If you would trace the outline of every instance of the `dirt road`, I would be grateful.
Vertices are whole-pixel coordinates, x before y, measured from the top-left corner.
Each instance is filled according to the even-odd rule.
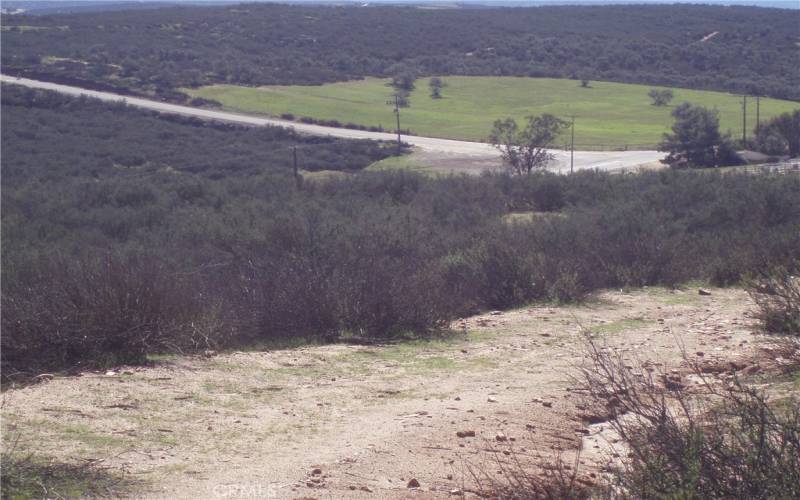
[[[160,360],[157,365],[54,379],[38,385],[6,391],[3,396],[3,435],[19,436],[21,450],[64,460],[103,459],[105,464],[123,469],[140,484],[127,496],[157,498],[447,498],[453,490],[471,489],[470,469],[495,473],[511,449],[523,460],[538,456],[553,457],[560,449],[568,456],[584,444],[583,467],[597,467],[606,459],[584,435],[588,428],[580,419],[582,401],[569,376],[582,360],[582,332],[588,332],[632,359],[649,360],[666,368],[680,365],[679,341],[690,355],[713,361],[747,358],[763,340],[752,332],[750,312],[753,306],[745,291],[713,288],[709,296],[699,296],[695,287],[680,291],[653,288],[627,293],[606,291],[582,306],[558,307],[540,305],[466,318],[451,325],[458,333],[442,339],[386,346],[329,345],[260,352],[233,352],[207,357],[175,357]],[[418,490],[406,488],[412,478],[420,483]],[[462,431],[474,431],[475,437],[457,437]],[[497,432],[508,438],[498,442]]]
[[[303,133],[355,139],[396,140],[396,135],[392,134],[338,128],[292,122],[266,117],[178,105],[141,98],[121,95],[46,82],[0,75],[0,82],[21,85],[31,88],[45,89],[75,96],[85,95],[107,101],[123,101],[130,105],[164,113],[177,114],[211,120],[225,121],[254,126],[270,125],[291,128]],[[499,163],[498,153],[488,144],[483,143],[414,136],[403,136],[402,140],[425,152],[445,154],[451,160],[471,162],[487,162],[493,166]],[[653,165],[665,155],[656,151],[634,151],[600,152],[576,151],[574,155],[574,169],[596,168],[606,170],[633,169],[643,165]],[[568,151],[553,150],[557,159],[552,169],[559,170],[568,169],[570,164],[570,156]]]

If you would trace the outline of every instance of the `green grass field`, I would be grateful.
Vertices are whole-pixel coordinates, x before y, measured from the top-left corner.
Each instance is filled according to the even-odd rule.
[[[671,125],[671,106],[659,107],[653,106],[647,94],[651,86],[591,81],[590,88],[583,88],[575,80],[507,77],[444,77],[448,86],[442,90],[443,99],[432,99],[429,95],[428,78],[417,79],[417,89],[412,92],[409,107],[401,110],[401,127],[417,135],[468,140],[485,140],[495,119],[511,116],[517,118],[548,112],[563,117],[576,115],[576,149],[591,149],[598,145],[612,146],[651,147],[661,140],[662,135]],[[392,106],[388,104],[393,91],[386,80],[370,78],[364,80],[334,83],[320,86],[270,86],[255,88],[221,85],[184,90],[194,96],[219,101],[227,109],[273,115],[291,113],[298,117],[304,116],[394,129],[395,120]],[[722,131],[730,129],[735,137],[741,137],[742,123],[741,98],[730,94],[715,92],[674,89],[673,105],[687,101],[719,110]],[[761,120],[799,108],[800,103],[770,99],[761,99]],[[755,99],[748,99],[748,128],[752,129],[755,123]]]

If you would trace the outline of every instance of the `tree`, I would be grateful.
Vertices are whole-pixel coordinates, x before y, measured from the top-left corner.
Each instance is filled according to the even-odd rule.
[[[585,78],[581,78],[581,87],[584,88],[588,88],[590,83],[590,80],[584,77]]]
[[[536,169],[544,169],[555,157],[547,149],[563,130],[568,127],[569,123],[551,114],[543,114],[539,116],[528,116],[525,128],[520,130],[519,126],[515,120],[511,118],[495,121],[490,137],[491,144],[500,151],[503,160],[511,172],[518,175],[529,174]]]
[[[415,81],[417,77],[417,73],[416,69],[403,63],[393,65],[389,70],[389,74],[391,75],[391,81],[390,85],[399,91],[401,90],[409,92],[415,88]]]
[[[432,77],[429,81],[429,86],[431,93],[431,98],[437,99],[441,98],[441,89],[447,86],[447,85],[441,78],[437,77]]]
[[[662,161],[674,168],[699,167],[732,165],[737,163],[737,158],[728,135],[721,135],[719,131],[719,120],[717,110],[709,110],[700,106],[695,106],[689,103],[683,103],[675,108],[671,113],[675,120],[673,125],[671,134],[664,134],[664,140],[659,146],[659,151],[665,151],[670,154]]]
[[[759,127],[756,136],[756,140],[759,150],[767,154],[776,155],[787,155],[793,158],[794,157],[800,156],[800,110],[796,110],[791,113],[787,112],[773,118]]]
[[[652,105],[657,106],[665,106],[673,99],[674,95],[672,89],[651,89],[647,95],[653,100]]]

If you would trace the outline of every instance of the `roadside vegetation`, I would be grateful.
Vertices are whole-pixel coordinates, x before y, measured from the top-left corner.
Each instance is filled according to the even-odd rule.
[[[251,4],[243,6],[192,6],[48,16],[6,15],[2,16],[2,71],[46,79],[180,99],[177,88],[226,83],[235,85],[312,84],[397,75],[399,66],[411,69],[417,75],[489,75],[572,78],[575,86],[590,96],[601,81],[719,90],[789,99],[800,99],[800,56],[795,45],[799,12],[790,9],[689,5],[559,6],[526,8],[458,9],[421,9],[414,7],[371,6],[367,8],[265,4]]]
[[[599,288],[678,284],[696,278],[729,285],[765,267],[795,263],[800,247],[800,179],[795,176],[757,176],[669,171],[624,175],[584,172],[571,176],[542,175],[427,178],[407,172],[364,172],[343,178],[297,184],[284,157],[267,158],[255,168],[248,160],[227,169],[204,167],[194,147],[176,148],[166,165],[157,141],[136,141],[137,162],[122,161],[90,140],[42,140],[80,131],[83,120],[122,152],[134,135],[119,114],[129,114],[138,129],[184,137],[226,134],[229,141],[257,133],[259,149],[269,151],[273,140],[299,141],[286,132],[205,127],[193,122],[145,114],[118,106],[8,88],[3,91],[3,207],[2,360],[4,378],[22,377],[46,371],[145,362],[149,353],[175,352],[297,338],[333,341],[345,337],[373,340],[420,334],[446,327],[451,319],[484,310],[507,308],[537,300],[574,301]],[[512,223],[507,216],[522,212],[559,215]],[[381,151],[379,144],[346,143],[356,151]],[[317,138],[320,155],[330,144]],[[91,108],[91,119],[79,110]]]
[[[649,86],[593,81],[590,88],[581,88],[577,81],[546,78],[521,78],[501,76],[455,76],[446,78],[447,87],[442,90],[439,98],[433,97],[425,79],[413,89],[404,90],[408,106],[401,110],[401,127],[419,135],[457,139],[485,141],[495,118],[510,117],[519,120],[527,116],[548,113],[567,119],[572,115],[576,116],[575,141],[577,149],[614,148],[653,149],[670,126],[672,109],[683,102],[718,110],[722,132],[730,130],[735,137],[741,137],[742,123],[741,97],[726,93],[684,89],[653,89]],[[311,118],[315,120],[394,129],[393,98],[394,89],[390,79],[367,78],[363,80],[340,82],[316,86],[301,85],[253,87],[226,84],[184,89],[190,96],[214,101],[231,110],[279,116],[290,112],[294,119]],[[800,109],[800,103],[764,98],[759,105],[762,123],[782,113]],[[662,93],[672,92],[674,98],[669,105],[653,106],[652,90]],[[755,131],[755,99],[748,101],[748,137]],[[559,137],[559,148],[569,143],[569,134]]]

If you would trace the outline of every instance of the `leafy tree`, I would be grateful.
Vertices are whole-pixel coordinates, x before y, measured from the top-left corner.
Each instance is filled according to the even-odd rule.
[[[390,68],[391,80],[391,86],[395,88],[396,90],[409,92],[415,88],[415,81],[417,77],[417,71],[413,68],[404,64],[397,64]]]
[[[653,100],[652,105],[657,106],[666,106],[673,99],[674,95],[672,89],[651,89],[647,95]]]
[[[437,77],[432,77],[429,81],[429,86],[431,93],[431,98],[438,99],[442,97],[441,92],[442,88],[446,86],[446,84],[441,78]]]
[[[503,159],[511,172],[518,175],[529,174],[536,169],[544,169],[555,157],[547,149],[569,124],[565,121],[551,114],[543,114],[539,116],[528,116],[525,128],[521,129],[515,120],[511,118],[495,121],[490,136],[490,143],[500,151]]]
[[[659,146],[659,150],[669,152],[668,156],[662,161],[674,168],[720,166],[737,164],[737,159],[728,134],[722,135],[719,130],[719,119],[717,111],[708,109],[688,103],[683,103],[675,108],[671,113],[675,120],[672,129],[672,133],[664,134],[664,140]]]
[[[787,155],[791,157],[796,157],[800,155],[800,110],[796,110],[791,113],[787,112],[773,118],[759,127],[756,136],[756,141],[760,150],[766,154],[783,155]]]
[[[581,87],[584,88],[588,88],[590,83],[590,80],[587,78],[582,78],[581,81]]]

